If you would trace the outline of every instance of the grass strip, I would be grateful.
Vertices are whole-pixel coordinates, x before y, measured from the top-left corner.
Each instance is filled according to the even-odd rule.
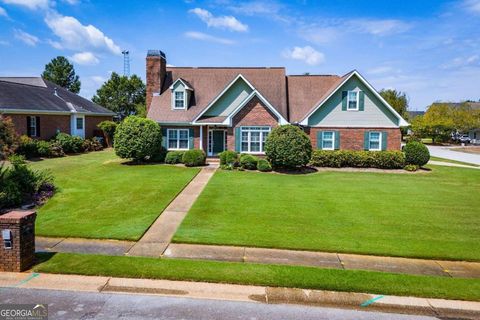
[[[480,301],[480,279],[472,279],[409,275],[356,270],[325,269],[312,267],[211,261],[195,260],[167,259],[136,257],[94,255],[63,253],[43,253],[36,256],[41,262],[33,268],[35,272],[121,277],[196,281],[264,286],[285,287],[353,292],[363,292],[380,294]]]
[[[465,165],[477,167],[480,167],[479,165],[473,164],[471,163],[454,160],[442,158],[440,157],[430,156],[430,160],[435,161],[439,161],[449,163]]]

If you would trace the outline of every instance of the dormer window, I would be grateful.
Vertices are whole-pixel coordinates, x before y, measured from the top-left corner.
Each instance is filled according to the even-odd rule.
[[[185,92],[183,91],[174,91],[175,97],[174,105],[174,109],[185,109]]]

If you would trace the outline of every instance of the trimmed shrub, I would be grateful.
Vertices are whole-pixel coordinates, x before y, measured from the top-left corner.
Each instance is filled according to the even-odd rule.
[[[265,153],[272,166],[276,168],[295,168],[307,165],[310,160],[312,152],[312,146],[309,138],[299,127],[291,125],[285,125],[274,128],[267,138],[265,145]]]
[[[79,153],[84,151],[83,146],[84,141],[85,140],[80,137],[76,136],[72,136],[68,134],[64,133],[58,133],[55,138],[55,140],[62,148],[65,153]]]
[[[270,163],[265,159],[259,159],[257,165],[257,169],[262,172],[267,172],[272,171],[272,167]]]
[[[251,170],[255,170],[257,168],[258,158],[252,155],[248,154],[242,154],[240,157],[240,166],[245,169]]]
[[[340,150],[336,151],[316,150],[312,153],[312,158],[310,164],[317,167],[337,167],[335,168],[346,167],[372,168],[389,169],[402,169],[405,165],[405,155],[400,151],[360,151]]]
[[[103,149],[103,145],[102,144],[98,139],[94,138],[90,139],[85,139],[83,142],[83,150],[88,152],[95,151],[99,151]]]
[[[54,141],[52,142],[50,142],[50,153],[49,157],[53,157],[51,158],[57,157],[61,157],[65,156],[65,154],[60,144]]]
[[[412,172],[416,171],[420,168],[416,165],[411,164],[407,164],[404,168],[404,170]]]
[[[10,117],[7,117],[0,114],[0,160],[7,158],[9,155],[13,154],[15,150],[18,146],[18,137],[15,131],[14,125]]]
[[[190,149],[192,150],[185,151],[182,158],[182,162],[188,167],[201,166],[205,165],[206,161],[206,155],[204,151],[199,149]]]
[[[421,167],[428,163],[430,159],[430,154],[428,148],[424,144],[420,142],[413,141],[407,143],[403,149],[405,156],[405,160],[407,164],[412,164]]]
[[[227,150],[225,151],[224,151],[219,154],[220,160],[220,165],[225,165],[229,166],[234,167],[238,166],[238,153],[234,151]]]
[[[114,146],[116,154],[120,157],[126,159],[131,159],[135,161],[153,161],[161,151],[162,143],[162,135],[160,126],[151,119],[141,118],[137,116],[129,116],[122,121],[117,127],[114,137]]]
[[[183,155],[184,155],[184,151],[170,151],[166,153],[165,162],[165,163],[170,164],[177,164],[182,163]]]
[[[22,135],[19,140],[19,144],[16,153],[25,156],[25,158],[29,159],[35,157],[36,157],[40,154],[38,154],[37,142],[33,139],[25,135]]]
[[[36,142],[37,152],[40,157],[50,157],[51,155],[51,143],[47,141],[41,140],[37,141]]]
[[[97,127],[102,130],[105,136],[107,146],[110,147],[113,145],[113,140],[115,132],[118,124],[112,121],[108,120],[107,121],[103,121],[98,124]]]

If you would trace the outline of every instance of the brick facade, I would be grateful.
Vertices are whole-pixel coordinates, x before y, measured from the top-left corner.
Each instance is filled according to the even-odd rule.
[[[54,137],[58,131],[70,134],[71,132],[71,115],[57,115],[35,114],[7,114],[7,116],[11,118],[16,130],[19,135],[27,135],[27,116],[36,116],[40,117],[40,136],[36,138],[44,140],[48,140]],[[112,116],[85,116],[85,137],[88,138],[94,137],[95,131],[99,130],[97,127],[98,123],[107,120],[112,120]]]
[[[349,150],[364,150],[364,135],[365,131],[374,131],[387,132],[387,150],[401,150],[401,133],[399,128],[327,128],[315,128],[306,128],[305,131],[309,136],[312,143],[312,147],[317,150],[317,131],[326,131],[330,130],[335,131],[339,131],[340,135],[340,149]]]
[[[0,271],[21,272],[29,269],[34,264],[35,254],[35,223],[36,213],[33,211],[13,211],[0,216]],[[12,248],[8,249],[4,248],[4,240],[1,231],[7,229],[11,231],[12,241]]]
[[[235,150],[235,139],[234,132],[236,127],[245,126],[271,126],[272,128],[278,126],[279,119],[256,97],[255,97],[250,101],[233,117],[232,122],[232,127],[227,128],[227,150]]]

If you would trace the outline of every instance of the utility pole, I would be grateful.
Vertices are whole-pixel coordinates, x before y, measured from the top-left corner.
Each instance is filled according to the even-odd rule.
[[[123,75],[129,77],[130,75],[130,68],[129,51],[127,50],[123,50],[122,53],[124,57],[124,66]]]

